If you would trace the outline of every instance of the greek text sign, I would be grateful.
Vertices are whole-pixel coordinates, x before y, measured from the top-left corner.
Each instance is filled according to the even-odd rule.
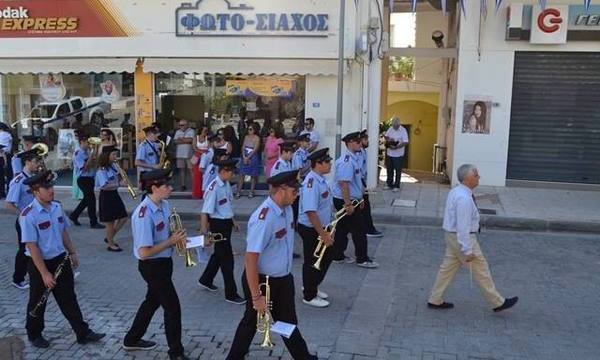
[[[182,3],[176,11],[176,36],[283,36],[324,37],[328,36],[329,26],[329,13],[321,13],[278,11],[271,9],[260,9],[248,4],[233,0],[201,0],[194,3]]]

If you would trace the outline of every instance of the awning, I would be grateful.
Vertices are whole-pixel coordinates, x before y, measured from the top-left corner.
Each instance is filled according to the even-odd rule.
[[[51,73],[99,73],[124,72],[133,73],[135,70],[137,58],[37,58],[33,59],[13,58],[0,58],[0,73],[4,74],[33,73],[40,73],[44,74]]]
[[[319,59],[256,59],[250,58],[246,59],[202,58],[145,58],[143,67],[145,72],[160,73],[160,72],[169,73],[196,73],[241,74],[268,75],[337,75],[337,60]]]

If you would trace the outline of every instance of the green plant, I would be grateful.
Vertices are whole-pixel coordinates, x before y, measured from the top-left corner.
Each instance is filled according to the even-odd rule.
[[[414,75],[415,57],[410,57],[403,56],[401,57],[390,57],[389,70],[390,74],[397,78],[406,79],[414,79]]]

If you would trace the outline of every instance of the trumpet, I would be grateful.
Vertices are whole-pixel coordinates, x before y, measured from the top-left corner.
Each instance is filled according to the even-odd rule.
[[[256,330],[260,333],[264,333],[262,342],[260,346],[263,348],[272,348],[274,345],[271,340],[271,335],[270,330],[271,326],[272,318],[270,311],[272,307],[270,297],[270,293],[269,276],[266,276],[265,282],[259,284],[259,292],[263,286],[265,290],[266,310],[261,314],[257,314],[257,325]]]
[[[212,233],[210,232],[204,235],[204,247],[210,246],[210,245],[227,240],[221,233]]]
[[[312,255],[318,259],[312,266],[317,270],[321,270],[321,264],[325,254],[327,247],[321,237],[320,235],[317,239],[318,243]],[[335,213],[335,217],[333,221],[325,227],[324,231],[328,233],[333,237],[339,221],[347,215],[347,211],[345,207],[344,207]],[[354,209],[364,202],[364,199],[358,200],[354,199],[351,203]]]
[[[159,165],[160,165],[162,169],[167,169],[171,167],[170,161],[167,159],[166,154],[166,143],[161,140],[159,140],[159,142],[161,145],[161,150],[159,160]]]
[[[121,168],[117,162],[115,162],[114,165],[118,173],[121,178],[125,183],[128,190],[128,191],[134,200],[138,197],[135,190],[132,184],[125,171]]]
[[[185,256],[185,267],[193,267],[197,265],[193,258],[192,252],[188,249],[187,249],[185,244],[177,243],[176,246],[176,251],[179,256]],[[185,229],[182,224],[180,215],[175,211],[175,208],[173,208],[169,217],[169,224],[170,232],[175,233]]]
[[[94,157],[98,155],[99,149],[102,142],[101,138],[97,137],[90,137],[86,140],[91,149],[90,152],[90,157]]]

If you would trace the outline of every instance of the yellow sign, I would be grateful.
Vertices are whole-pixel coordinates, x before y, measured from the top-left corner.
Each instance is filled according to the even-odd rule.
[[[295,80],[226,80],[226,94],[229,96],[255,96],[278,97],[290,97],[293,95],[295,88]]]

